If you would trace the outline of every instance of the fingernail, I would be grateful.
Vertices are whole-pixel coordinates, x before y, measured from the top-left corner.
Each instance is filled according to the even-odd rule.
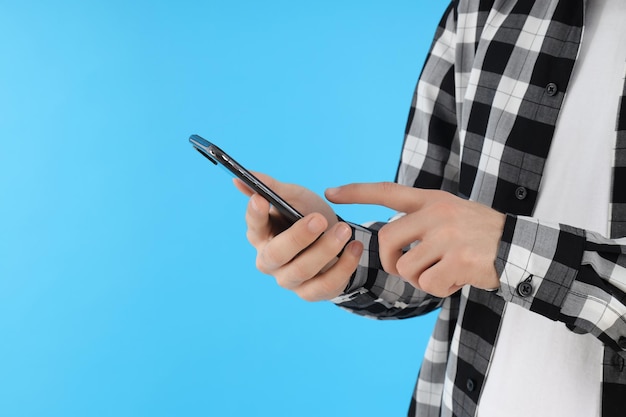
[[[258,205],[254,196],[253,195],[250,199],[250,203],[251,207],[254,211],[259,212],[260,210]]]
[[[351,254],[356,257],[361,255],[362,251],[362,246],[356,243],[352,243],[350,250]]]
[[[326,194],[330,196],[338,194],[340,190],[339,187],[331,187],[333,188],[329,188],[326,190]]]
[[[335,236],[336,236],[338,240],[343,241],[347,240],[351,235],[351,231],[350,227],[344,224],[341,225],[336,228],[335,232]]]
[[[321,233],[324,229],[325,225],[321,218],[316,216],[317,217],[314,217],[310,220],[309,221],[307,225],[308,229],[313,233]]]

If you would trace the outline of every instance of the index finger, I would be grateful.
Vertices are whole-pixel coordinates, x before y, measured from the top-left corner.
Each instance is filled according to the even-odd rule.
[[[333,203],[344,204],[364,204],[381,205],[402,212],[411,212],[419,210],[427,200],[428,190],[419,189],[390,182],[379,182],[377,183],[354,183],[334,188],[327,189],[325,193],[326,198]]]

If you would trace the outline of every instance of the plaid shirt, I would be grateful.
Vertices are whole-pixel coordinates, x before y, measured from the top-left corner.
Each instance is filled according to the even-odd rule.
[[[574,332],[592,334],[604,344],[602,395],[602,417],[626,415],[626,238],[626,208],[626,91],[617,92],[608,99],[620,100],[620,109],[616,119],[616,140],[610,215],[610,238],[565,225],[551,224],[532,218],[542,174],[560,110],[578,53],[584,24],[585,0],[458,0],[450,4],[438,28],[413,98],[396,182],[407,185],[445,190],[508,213],[496,263],[502,286],[495,293],[468,287],[442,300],[415,289],[397,277],[386,274],[379,263],[376,232],[384,223],[369,225],[370,231],[356,231],[366,248],[356,273],[343,295],[332,301],[357,314],[380,319],[413,317],[440,308],[436,325],[428,345],[408,415],[413,416],[474,416],[496,344],[498,332],[507,303],[514,303],[565,325]]]

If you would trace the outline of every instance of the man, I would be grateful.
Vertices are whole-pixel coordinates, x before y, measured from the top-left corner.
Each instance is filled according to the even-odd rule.
[[[282,196],[308,215],[284,231],[266,201],[253,194],[247,212],[248,238],[258,251],[257,267],[306,300],[329,300],[355,313],[377,318],[407,318],[440,308],[439,318],[424,357],[409,416],[623,416],[626,412],[626,241],[626,192],[626,103],[624,85],[626,54],[626,3],[621,0],[464,0],[451,2],[440,24],[416,90],[411,109],[396,183],[354,184],[327,190],[326,197],[334,203],[380,204],[399,211],[391,222],[371,224],[365,232],[340,221],[323,199],[302,188],[263,177]]]

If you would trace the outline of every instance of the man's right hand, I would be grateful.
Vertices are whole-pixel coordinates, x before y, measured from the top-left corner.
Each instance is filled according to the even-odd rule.
[[[351,228],[345,223],[339,222],[333,210],[321,197],[309,190],[297,185],[282,183],[262,174],[254,173],[267,185],[306,216],[291,226],[286,228],[285,223],[265,199],[252,191],[236,179],[235,184],[239,190],[250,197],[246,213],[247,233],[248,241],[257,249],[256,266],[261,272],[273,276],[281,287],[294,291],[298,296],[308,301],[329,300],[341,294],[346,287],[352,274],[356,269],[363,247],[361,242],[353,241],[346,245],[351,236]],[[345,245],[345,249],[339,258],[337,256]]]

